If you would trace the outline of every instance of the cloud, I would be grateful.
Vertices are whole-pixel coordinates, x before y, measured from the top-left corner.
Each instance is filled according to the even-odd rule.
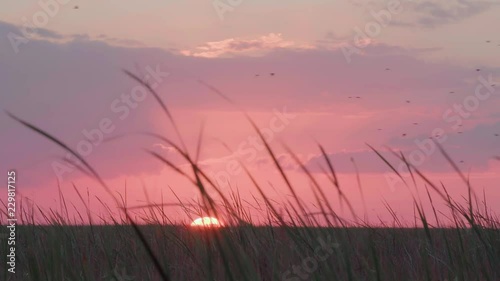
[[[63,38],[63,35],[60,34],[47,29],[41,28],[40,28],[33,29],[37,35],[43,38],[54,39],[59,39]]]
[[[110,44],[111,45],[119,46],[132,47],[145,47],[147,46],[143,43],[137,40],[128,39],[124,39],[106,36],[104,35],[99,35],[99,36],[95,38],[106,42]]]
[[[231,38],[219,41],[208,42],[202,45],[197,47],[193,50],[184,50],[180,52],[187,56],[203,57],[208,58],[221,57],[235,55],[247,55],[264,54],[274,49],[284,48],[295,49],[309,49],[314,47],[307,44],[302,44],[287,40],[283,38],[282,34],[278,33],[270,33],[255,39]]]
[[[445,1],[423,0],[416,1],[408,0],[399,0],[400,5],[404,10],[391,20],[390,26],[408,27],[435,28],[443,25],[456,23],[475,16],[495,7],[500,4],[497,0],[449,0]],[[375,0],[350,0],[352,5],[358,7],[363,7],[373,11],[387,10],[388,3],[395,1]]]
[[[32,36],[35,36],[40,39],[60,39],[64,37],[64,36],[58,33],[48,29],[42,28],[29,28],[25,31]],[[24,33],[23,33],[21,28],[20,28],[15,25],[5,22],[0,21],[0,30],[1,30],[7,34],[10,32],[14,33],[19,36],[23,36]]]
[[[494,135],[500,133],[500,118],[492,124],[481,124],[465,131],[461,134],[452,131],[445,133],[446,139],[442,144],[446,151],[463,172],[482,172],[487,171],[490,167],[491,161],[495,155],[500,155],[500,137]],[[421,171],[426,172],[441,173],[454,172],[453,168],[445,158],[438,150],[434,148],[432,153],[426,154],[426,151],[430,151],[430,140],[428,135],[421,134],[407,138],[394,138],[387,143],[388,148],[398,153],[401,152],[414,165]],[[352,159],[354,160],[360,173],[380,173],[393,172],[390,168],[376,153],[369,149],[366,150],[329,153],[328,157],[333,164],[337,172],[342,173],[356,173]],[[306,165],[313,171],[318,172],[327,171],[326,166],[326,161],[322,155],[318,155],[309,161]],[[403,162],[396,157],[393,153],[384,148],[378,148],[381,155],[388,160],[396,169]]]
[[[174,152],[175,150],[175,148],[171,146],[166,146],[163,144],[159,143],[155,143],[154,145],[153,143],[153,147],[157,147],[162,150],[166,151],[168,153]]]
[[[61,44],[64,44],[76,41],[88,41],[105,42],[109,45],[131,47],[146,47],[142,42],[135,40],[110,37],[102,34],[97,36],[91,36],[87,34],[74,34],[64,35],[48,29],[42,28],[30,28],[23,31],[21,27],[5,22],[0,21],[0,30],[2,33],[4,39],[11,44],[11,40],[17,44],[21,44],[16,48],[21,48],[26,44],[22,42],[39,41],[37,42],[43,41]],[[6,51],[12,49],[11,45],[3,51]]]
[[[421,1],[413,3],[406,1],[404,5],[408,6],[409,12],[406,17],[412,19],[402,20],[396,20],[390,24],[393,25],[406,27],[413,26],[427,28],[434,28],[443,25],[459,22],[484,12],[499,4],[498,2],[483,0],[461,0],[439,1],[432,1]]]

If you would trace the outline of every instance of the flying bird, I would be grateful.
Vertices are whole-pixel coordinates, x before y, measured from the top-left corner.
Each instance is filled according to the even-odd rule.
[[[79,6],[74,6],[74,9],[79,9]]]
[[[271,76],[274,76],[276,74],[274,73],[270,73]]]
[[[482,70],[480,69],[476,69],[477,72],[478,70],[478,72]]]
[[[402,137],[404,137],[408,134],[404,133],[403,132]]]
[[[406,103],[411,103],[411,101],[409,100],[407,100]]]

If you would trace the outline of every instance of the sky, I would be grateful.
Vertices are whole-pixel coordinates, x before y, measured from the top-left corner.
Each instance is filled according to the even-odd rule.
[[[0,4],[0,150],[2,175],[13,169],[17,171],[18,196],[47,210],[61,208],[60,190],[77,211],[85,207],[77,193],[88,194],[91,210],[96,216],[107,211],[95,197],[101,198],[115,210],[114,203],[100,185],[70,164],[76,159],[51,142],[10,118],[8,112],[41,128],[61,140],[91,164],[115,193],[127,194],[126,203],[131,206],[160,201],[169,202],[198,200],[200,194],[189,181],[150,154],[155,153],[167,159],[181,170],[190,173],[189,165],[172,146],[144,133],[158,134],[181,143],[172,125],[153,96],[123,72],[128,71],[146,80],[170,109],[188,151],[194,156],[201,138],[198,162],[225,193],[238,190],[248,202],[258,193],[241,165],[245,166],[269,195],[278,201],[289,201],[290,193],[245,114],[249,116],[274,150],[301,197],[313,211],[318,208],[311,190],[311,183],[290,152],[319,180],[335,208],[339,207],[336,192],[329,180],[325,158],[317,144],[322,146],[338,174],[341,185],[360,214],[372,222],[392,220],[384,203],[389,204],[401,217],[410,222],[414,219],[413,196],[425,195],[426,184],[421,180],[407,187],[372,149],[379,150],[410,184],[411,177],[404,165],[392,152],[402,153],[410,163],[439,185],[443,183],[458,200],[467,193],[467,186],[435,145],[441,145],[473,185],[476,194],[484,196],[492,209],[498,211],[500,155],[500,42],[496,29],[500,24],[500,2],[480,0],[421,1],[399,0],[378,1],[327,0],[263,1],[228,0],[208,1],[135,1],[19,0]],[[171,216],[177,220],[189,220],[181,209],[171,208]],[[5,188],[0,197],[5,202],[8,193]]]

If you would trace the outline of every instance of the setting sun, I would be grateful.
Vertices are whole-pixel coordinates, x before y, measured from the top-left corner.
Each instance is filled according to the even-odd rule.
[[[220,227],[221,225],[221,224],[218,219],[211,217],[201,217],[203,218],[198,218],[194,220],[191,224],[192,227]]]

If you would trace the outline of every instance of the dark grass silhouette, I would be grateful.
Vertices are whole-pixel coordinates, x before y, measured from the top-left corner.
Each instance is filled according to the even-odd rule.
[[[70,218],[64,195],[60,196],[64,206],[61,210],[44,210],[33,204],[25,203],[20,207],[17,245],[18,267],[13,279],[5,270],[6,260],[5,254],[0,257],[0,267],[5,280],[442,280],[500,280],[500,219],[488,208],[485,193],[481,202],[467,178],[443,148],[436,143],[440,152],[467,186],[468,195],[463,204],[450,197],[446,187],[434,183],[408,161],[402,153],[392,152],[405,164],[411,176],[411,183],[407,182],[393,165],[374,147],[368,146],[381,158],[381,165],[386,165],[407,185],[417,186],[417,179],[422,179],[436,225],[430,223],[420,198],[414,196],[413,203],[418,219],[412,225],[404,224],[387,203],[386,208],[393,218],[393,224],[379,223],[372,225],[362,219],[353,207],[338,180],[334,166],[322,146],[318,145],[331,186],[321,186],[315,177],[289,148],[285,148],[309,181],[318,211],[311,211],[296,192],[296,187],[278,160],[272,147],[264,138],[248,114],[241,110],[259,136],[291,196],[292,201],[278,203],[272,200],[248,169],[242,164],[243,170],[251,180],[258,194],[252,208],[259,211],[269,222],[264,225],[255,225],[244,201],[236,190],[226,195],[197,163],[202,144],[202,129],[194,158],[187,149],[173,117],[165,104],[149,85],[132,73],[125,71],[127,75],[148,89],[172,124],[180,144],[159,134],[141,133],[172,147],[191,165],[190,173],[183,171],[166,158],[152,151],[145,151],[198,188],[202,199],[198,202],[152,202],[139,206],[126,206],[122,197],[113,193],[92,166],[62,141],[36,126],[8,112],[12,119],[46,138],[73,155],[82,163],[79,170],[94,179],[113,199],[114,206],[109,206],[100,198],[96,198],[110,213],[107,220],[103,215],[96,223],[87,209],[87,226],[83,215],[77,210],[79,218]],[[166,206],[182,207],[188,217],[199,216],[212,216],[224,219],[225,226],[217,229],[192,228],[187,225],[175,225],[163,211]],[[335,211],[334,201],[341,207],[347,206],[352,219],[345,219]],[[239,108],[231,99],[206,82],[198,80],[220,97]],[[444,204],[448,207],[451,217],[436,211],[435,204]],[[325,188],[333,189],[338,198],[327,198]],[[38,215],[45,219],[43,226],[35,220]],[[325,241],[331,241],[336,247],[325,248]],[[74,187],[85,206],[86,199]],[[110,210],[116,206],[121,213],[117,215]],[[3,222],[6,216],[4,207],[0,216]],[[210,195],[209,190],[214,191],[218,198]],[[361,183],[359,192],[363,195]]]

